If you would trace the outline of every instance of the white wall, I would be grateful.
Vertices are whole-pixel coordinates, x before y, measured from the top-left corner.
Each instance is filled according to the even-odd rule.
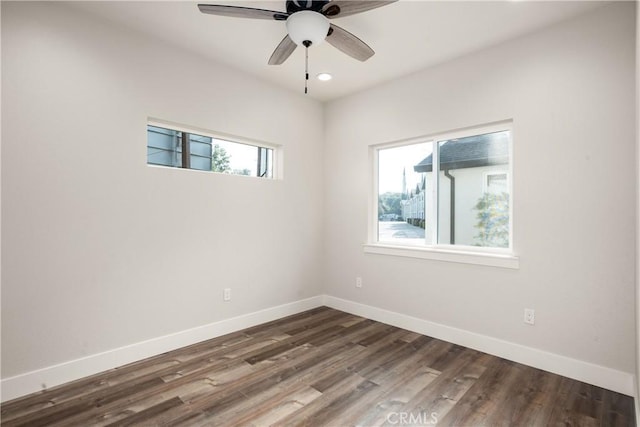
[[[532,35],[441,65],[329,104],[326,109],[325,191],[326,267],[327,294],[349,300],[629,373],[634,373],[634,266],[635,198],[634,107],[634,3],[614,4]],[[514,182],[514,243],[521,267],[517,270],[362,253],[367,237],[367,210],[371,183],[368,146],[513,118]],[[536,326],[527,326],[522,321],[524,307],[536,309]],[[355,276],[363,276],[364,288],[354,288]]]
[[[237,70],[229,69],[89,16],[59,3],[2,3],[2,374],[3,378],[243,314],[321,294],[322,197],[309,197],[322,192],[323,105],[257,81]],[[283,182],[146,166],[146,121],[149,116],[206,129],[283,145],[286,164]],[[222,288],[232,287],[233,302],[222,303]]]

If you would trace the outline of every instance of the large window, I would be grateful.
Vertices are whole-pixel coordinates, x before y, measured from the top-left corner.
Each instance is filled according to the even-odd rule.
[[[147,129],[147,164],[216,172],[230,174],[269,178],[273,178],[274,149],[267,147],[237,142],[198,133],[152,124],[148,124]]]
[[[376,197],[375,216],[372,243],[394,246],[498,253],[509,254],[512,250],[512,188],[511,135],[510,124],[499,124],[465,131],[438,135],[410,142],[373,147],[376,164]]]

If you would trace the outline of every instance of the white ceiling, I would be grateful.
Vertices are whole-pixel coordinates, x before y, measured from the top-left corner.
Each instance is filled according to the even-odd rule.
[[[309,96],[322,101],[332,100],[486,47],[503,42],[601,6],[607,2],[587,1],[423,1],[401,0],[399,2],[360,14],[331,21],[360,37],[376,51],[375,56],[363,63],[348,57],[327,43],[309,49],[310,83]],[[282,66],[268,66],[267,62],[272,52],[286,33],[285,22],[234,18],[200,14],[195,2],[176,1],[166,2],[137,1],[105,2],[86,1],[70,3],[75,7],[145,33],[174,45],[200,54],[285,88],[302,93],[304,85],[304,50],[299,47]],[[285,11],[285,1],[232,1],[202,0],[203,3],[235,5]],[[312,77],[321,72],[330,72],[335,78],[329,82],[319,82]]]

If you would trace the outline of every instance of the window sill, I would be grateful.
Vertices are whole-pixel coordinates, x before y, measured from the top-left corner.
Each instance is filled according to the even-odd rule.
[[[398,246],[379,243],[364,244],[364,252],[372,254],[397,256],[451,262],[515,269],[519,269],[519,257],[511,255],[491,253],[481,253],[458,251],[454,251],[425,247],[416,247]]]

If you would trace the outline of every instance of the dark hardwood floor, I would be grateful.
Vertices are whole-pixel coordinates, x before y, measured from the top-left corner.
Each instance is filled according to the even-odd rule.
[[[442,341],[331,309],[323,307],[187,347],[2,404],[2,426],[182,425],[187,426],[284,425],[336,426],[413,425],[466,426],[635,426],[633,398]]]

